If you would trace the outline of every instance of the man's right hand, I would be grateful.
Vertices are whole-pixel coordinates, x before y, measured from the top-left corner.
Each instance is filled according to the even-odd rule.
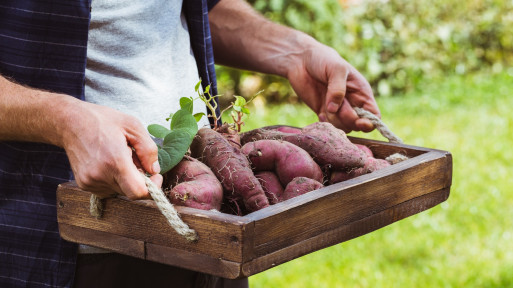
[[[0,136],[0,140],[7,140],[37,142],[52,144],[64,148],[68,156],[78,186],[83,189],[94,193],[101,197],[116,193],[124,195],[132,199],[150,198],[139,169],[152,174],[151,180],[160,187],[162,183],[162,177],[159,173],[158,156],[157,147],[141,123],[135,118],[110,108],[81,101],[70,96],[37,90],[25,87],[9,81],[0,76]]]
[[[148,198],[149,194],[141,175],[140,169],[153,175],[152,180],[160,187],[162,183],[162,178],[158,161],[158,154],[157,147],[138,119],[110,108],[85,102],[81,102],[70,110],[68,128],[63,133],[63,147],[66,151],[78,186],[84,189],[102,196],[106,196],[110,190],[134,199]]]

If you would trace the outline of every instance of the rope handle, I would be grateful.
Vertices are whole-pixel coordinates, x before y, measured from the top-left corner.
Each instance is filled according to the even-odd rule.
[[[382,120],[372,113],[368,111],[363,108],[357,107],[353,107],[355,111],[360,118],[364,118],[370,120],[371,122],[381,134],[384,137],[390,142],[393,143],[397,143],[402,144],[403,142],[400,138],[393,133],[385,124]]]
[[[144,179],[146,185],[151,196],[157,205],[157,206],[160,211],[165,217],[168,222],[171,226],[178,234],[182,236],[187,240],[191,242],[197,241],[199,238],[196,232],[187,225],[180,217],[177,211],[173,205],[169,202],[163,191],[152,182],[149,177],[142,174],[141,175]],[[92,194],[90,200],[90,214],[98,219],[101,218],[103,210],[103,202],[101,198],[94,194]]]
[[[403,144],[403,141],[390,130],[385,124],[382,120],[372,113],[362,108],[358,107],[353,107],[355,111],[360,118],[364,118],[370,120],[371,122],[381,134],[384,137],[391,143]],[[399,153],[395,153],[385,158],[390,164],[395,164],[409,159],[409,157]]]

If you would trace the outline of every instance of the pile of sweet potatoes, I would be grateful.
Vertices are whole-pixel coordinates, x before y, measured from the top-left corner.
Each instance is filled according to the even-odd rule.
[[[375,158],[368,147],[351,143],[344,132],[325,122],[317,122],[301,129],[288,127],[267,127],[239,134],[225,124],[216,130],[205,128],[199,130],[190,147],[190,156],[186,156],[177,166],[164,175],[164,190],[172,203],[207,210],[211,209],[241,215],[255,211],[340,181],[347,180],[392,165],[385,160]]]

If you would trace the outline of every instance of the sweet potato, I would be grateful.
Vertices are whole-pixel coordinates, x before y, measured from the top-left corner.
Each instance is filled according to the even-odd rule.
[[[274,172],[268,171],[256,172],[255,175],[261,184],[268,199],[270,204],[274,204],[278,203],[280,198],[283,193],[284,189],[277,176]]]
[[[302,132],[300,128],[298,128],[287,126],[280,126],[282,127],[277,127],[276,130],[281,132],[295,134],[301,134],[301,132]]]
[[[190,157],[186,157],[181,161],[175,167],[165,174],[166,182],[166,186],[171,188],[171,190],[164,189],[170,202],[177,205],[186,206],[205,210],[209,210],[213,209],[220,210],[223,196],[223,187],[214,174],[206,165],[199,161]]]
[[[342,170],[355,168],[364,166],[366,158],[365,153],[359,149],[352,143],[347,138],[342,130],[339,130],[332,125],[330,127],[322,123],[322,125],[312,126],[300,134],[286,133],[270,129],[257,129],[246,132],[241,135],[241,144],[244,145],[249,142],[266,139],[270,139],[287,141],[300,147],[309,153],[312,157],[323,169],[328,168],[336,170]],[[316,133],[314,129],[320,129]]]
[[[373,157],[368,157],[368,158],[364,167],[359,168],[346,171],[338,170],[340,171],[333,171],[330,176],[330,183],[332,184],[344,181],[366,174],[373,172],[391,165],[388,161],[382,159],[378,159]]]
[[[225,123],[215,131],[219,132],[223,137],[225,137],[231,145],[235,147],[240,149],[241,148],[241,144],[240,137],[237,131],[226,123]]]
[[[279,199],[280,202],[290,199],[297,196],[302,195],[308,192],[322,188],[324,185],[317,181],[309,178],[303,177],[296,177],[287,185],[283,193]]]
[[[319,166],[306,151],[291,143],[283,141],[273,140],[259,140],[245,144],[242,148],[242,152],[247,156],[250,161],[251,165],[256,172],[263,171],[274,171],[278,177],[282,185],[285,186],[296,177],[305,177],[317,180],[319,182],[323,182],[323,174]]]
[[[368,156],[366,157],[374,157],[373,153],[367,146],[360,144],[354,144]]]
[[[214,173],[221,183],[228,196],[236,199],[241,197],[245,206],[250,212],[255,211],[268,206],[269,204],[262,187],[254,175],[248,160],[244,154],[238,149],[230,144],[220,133],[208,128],[201,128],[198,132],[192,143],[190,148],[192,157],[197,158],[211,168]]]

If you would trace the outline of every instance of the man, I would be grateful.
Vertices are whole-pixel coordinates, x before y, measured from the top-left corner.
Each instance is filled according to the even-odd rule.
[[[168,114],[179,97],[193,95],[186,89],[201,76],[203,88],[210,84],[216,94],[212,49],[217,63],[286,77],[301,99],[317,113],[321,121],[329,121],[341,129],[368,131],[374,129],[368,120],[358,119],[351,106],[363,107],[379,115],[369,84],[358,72],[332,49],[321,44],[303,33],[269,22],[240,0],[137,1],[75,0],[51,0],[45,1],[15,1],[0,4],[0,124],[0,248],[0,287],[69,287],[73,285],[77,246],[59,238],[55,216],[55,186],[74,178],[80,187],[103,196],[113,191],[133,199],[149,198],[148,193],[137,168],[146,170],[157,185],[161,185],[156,146],[146,132],[145,125],[167,116],[145,109],[162,105],[163,99],[170,98]],[[75,286],[85,285],[97,273],[97,282],[109,287],[109,281],[122,286],[120,279],[151,279],[148,274],[166,268],[108,253],[87,258],[79,257]],[[199,285],[200,277],[189,270],[177,270],[170,276],[178,287]],[[125,261],[135,264],[116,270]],[[126,285],[140,286],[135,280]],[[94,267],[110,270],[98,276],[103,270]]]

